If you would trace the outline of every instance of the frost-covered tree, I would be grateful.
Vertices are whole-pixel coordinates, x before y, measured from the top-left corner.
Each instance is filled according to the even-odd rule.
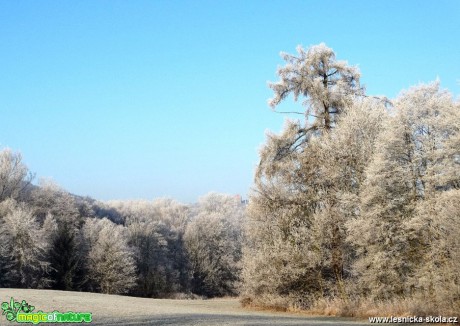
[[[22,155],[19,153],[14,153],[10,148],[4,148],[0,153],[0,202],[8,198],[17,199],[22,194],[33,178],[33,175],[29,171],[25,164],[22,161]]]
[[[357,68],[348,65],[346,61],[336,60],[334,51],[323,43],[311,47],[306,50],[300,46],[297,47],[298,56],[285,53],[280,53],[287,65],[278,68],[279,81],[268,84],[275,94],[269,101],[269,105],[274,109],[286,98],[292,93],[295,101],[302,97],[305,109],[304,113],[305,119],[304,123],[292,123],[287,126],[289,138],[284,138],[282,145],[277,149],[275,160],[291,152],[302,148],[313,134],[320,134],[333,128],[340,115],[353,101],[357,95],[363,95],[364,91],[359,82],[360,74]]]
[[[210,297],[236,294],[240,276],[242,249],[242,224],[244,217],[244,205],[234,196],[211,193],[199,199],[197,215],[193,217],[187,227],[184,237],[186,248],[190,261],[192,277],[192,292]]]
[[[186,253],[181,239],[181,235],[172,231],[161,221],[149,219],[145,220],[137,220],[129,219],[127,227],[129,243],[133,247],[135,254],[135,258],[138,274],[137,287],[133,290],[139,295],[150,297],[163,297],[169,294],[183,291],[185,292],[188,285],[188,277],[186,259]]]
[[[356,216],[359,210],[359,195],[362,190],[365,179],[365,170],[375,150],[375,142],[381,131],[383,123],[387,116],[382,102],[374,99],[355,100],[355,102],[342,117],[335,130],[324,137],[321,141],[321,158],[317,172],[323,181],[318,194],[319,200],[317,201],[319,205],[312,216],[313,228],[319,230],[317,242],[321,245],[321,256],[323,276],[325,281],[335,283],[332,287],[334,294],[346,300],[348,295],[344,282],[350,276],[354,253],[346,241],[347,232],[345,223]]]
[[[280,82],[270,84],[275,96],[269,102],[274,109],[292,92],[296,101],[303,96],[305,109],[305,122],[287,120],[283,131],[278,135],[269,133],[265,144],[260,152],[260,163],[256,172],[254,192],[250,198],[248,232],[249,241],[246,249],[244,270],[245,292],[250,298],[258,298],[264,304],[270,301],[285,305],[293,304],[307,306],[319,297],[348,296],[343,279],[349,274],[352,252],[346,242],[345,223],[356,211],[358,193],[364,178],[364,170],[373,152],[373,145],[384,116],[383,103],[374,99],[367,99],[359,82],[358,68],[348,66],[346,62],[336,60],[333,50],[321,44],[305,50],[299,47],[297,56],[283,54],[287,64],[278,70]]]
[[[49,213],[59,222],[71,223],[74,227],[81,226],[83,216],[80,216],[75,197],[70,194],[51,180],[41,179],[37,187],[32,191],[31,196],[30,205],[34,208],[34,212],[38,219],[43,221]]]
[[[428,199],[417,203],[414,216],[405,223],[409,241],[419,244],[411,254],[416,256],[417,261],[416,268],[413,273],[409,275],[409,284],[412,289],[412,296],[422,302],[427,302],[438,311],[448,313],[454,313],[460,309],[460,189],[452,189],[445,191],[441,191]]]
[[[458,189],[460,168],[456,160],[459,150],[459,136],[460,113],[450,94],[439,89],[439,82],[417,86],[401,94],[395,102],[395,112],[377,142],[376,152],[366,172],[367,179],[361,194],[361,213],[358,218],[349,223],[350,239],[358,248],[359,259],[354,266],[364,292],[375,298],[387,299],[412,296],[421,291],[428,291],[427,287],[429,275],[441,275],[443,269],[440,262],[435,260],[433,254],[439,248],[446,237],[452,238],[451,230],[442,229],[441,225],[447,228],[448,223],[440,213],[439,202],[444,196],[443,191]],[[441,257],[449,257],[446,252]]]
[[[434,293],[430,293],[425,290],[425,298],[429,294],[440,307],[447,307],[451,309],[451,312],[460,311],[460,190],[456,189],[440,194],[435,209],[438,213],[434,218],[433,224],[434,228],[433,236],[437,241],[430,246],[430,251],[425,255],[431,265],[438,268],[432,272],[429,265],[425,268],[420,270],[418,277],[420,288],[426,289],[430,289],[429,285],[433,285]],[[431,280],[427,275],[434,275],[437,279]]]
[[[190,210],[188,206],[181,203],[175,200],[168,198],[160,198],[152,201],[152,211],[155,216],[164,223],[169,228],[173,231],[180,233],[184,233],[186,225],[188,223]]]
[[[0,205],[1,218],[0,225],[0,252],[2,260],[3,269],[5,273],[5,280],[2,280],[11,287],[38,288],[46,287],[51,283],[47,276],[50,269],[47,259],[47,254],[49,245],[46,235],[45,230],[41,228],[34,215],[31,209],[27,207],[24,203],[18,203],[11,199],[2,202]]]
[[[318,45],[312,46],[306,50],[300,46],[297,47],[298,56],[285,53],[280,54],[287,63],[285,66],[278,69],[279,81],[268,85],[274,92],[274,96],[269,102],[270,106],[275,107],[291,93],[294,95],[294,100],[298,100],[299,97],[304,97],[303,103],[306,107],[306,116],[311,115],[317,119],[316,127],[321,128],[330,129],[335,121],[337,115],[341,113],[344,108],[352,103],[354,95],[362,94],[363,90],[360,86],[359,82],[360,74],[357,68],[349,66],[346,61],[336,61],[335,54],[332,49],[322,43]]]
[[[245,292],[248,297],[253,298],[264,304],[277,304],[284,305],[295,304],[307,306],[320,297],[340,296],[346,298],[345,278],[349,276],[353,253],[346,241],[346,233],[345,222],[357,213],[358,195],[364,179],[364,170],[373,153],[374,143],[385,117],[385,112],[381,102],[369,99],[358,100],[343,113],[340,121],[332,131],[319,138],[312,138],[301,153],[292,153],[281,160],[273,163],[256,174],[256,187],[249,203],[248,244],[245,253],[243,276],[245,281]],[[261,159],[277,147],[277,143],[282,136],[270,136],[261,152]]]
[[[50,229],[47,235],[50,243],[49,252],[49,261],[51,265],[50,278],[53,283],[53,288],[63,290],[80,290],[85,282],[86,273],[83,262],[85,253],[82,249],[79,230],[83,224],[84,218],[90,216],[82,214],[91,214],[89,208],[80,210],[79,208],[89,205],[82,201],[79,206],[76,201],[77,197],[72,195],[52,181],[45,179],[41,179],[38,186],[32,190],[30,198],[30,203],[38,220],[44,223],[54,223],[54,228]]]
[[[135,286],[136,282],[136,272],[135,263],[132,250],[127,243],[126,230],[121,226],[116,225],[112,222],[106,219],[99,220],[89,219],[85,223],[84,228],[85,240],[87,241],[89,249],[88,254],[88,267],[89,278],[96,290],[109,294],[125,293]]]
[[[422,85],[413,88],[403,94],[397,103],[402,113],[409,117],[407,121],[413,121],[410,127],[416,171],[413,175],[414,186],[417,199],[413,216],[404,225],[407,231],[409,240],[413,245],[414,250],[411,254],[417,261],[415,272],[410,278],[410,284],[414,289],[415,295],[430,301],[439,307],[460,307],[459,289],[460,285],[460,272],[455,271],[455,264],[456,254],[460,249],[455,238],[460,236],[459,217],[460,163],[457,158],[460,153],[460,116],[459,103],[454,102],[450,93],[445,90],[441,90],[438,81],[427,85]]]
[[[110,207],[116,209],[121,215],[127,227],[128,240],[135,253],[135,258],[138,274],[137,286],[132,291],[137,295],[151,297],[164,297],[179,292],[189,292],[189,271],[186,251],[184,247],[183,236],[189,215],[189,207],[171,199],[161,198],[153,201],[112,201],[108,203]]]

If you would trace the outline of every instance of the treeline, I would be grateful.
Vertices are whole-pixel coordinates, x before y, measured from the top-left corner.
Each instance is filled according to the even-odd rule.
[[[359,71],[345,62],[336,60],[334,52],[323,44],[306,49],[298,47],[298,56],[283,54],[286,65],[278,69],[279,81],[269,84],[275,94],[269,104],[275,109],[290,94],[304,102],[304,121],[287,120],[282,134],[267,134],[267,140],[260,152],[261,161],[256,173],[254,190],[249,201],[248,240],[243,259],[243,303],[289,309],[311,309],[320,312],[354,315],[367,309],[371,315],[392,314],[432,314],[460,312],[460,103],[447,91],[440,88],[438,81],[413,87],[403,92],[394,100],[368,96],[359,82]]]
[[[237,294],[240,278],[242,247],[242,225],[245,214],[245,205],[235,196],[213,193],[204,196],[196,204],[186,205],[170,199],[160,199],[152,201],[120,201],[102,202],[73,195],[49,182],[42,182],[37,186],[30,184],[33,177],[22,161],[21,154],[5,148],[0,153],[0,287],[29,288],[44,288],[64,290],[100,292],[111,294],[123,293],[136,296],[181,298],[210,297]]]

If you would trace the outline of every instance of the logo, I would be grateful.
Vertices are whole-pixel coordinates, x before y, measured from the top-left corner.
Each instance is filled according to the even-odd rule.
[[[92,323],[92,314],[88,312],[68,312],[62,313],[58,311],[48,312],[38,311],[34,313],[35,307],[30,305],[23,299],[22,302],[16,301],[11,297],[10,302],[3,302],[1,305],[2,315],[5,315],[6,319],[11,322],[24,323],[30,323],[37,324],[46,322],[47,323]]]

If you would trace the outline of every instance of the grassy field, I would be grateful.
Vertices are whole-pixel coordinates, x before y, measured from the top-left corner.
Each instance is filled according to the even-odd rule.
[[[365,325],[369,323],[351,321],[347,319],[342,319],[327,317],[319,317],[303,316],[291,313],[282,313],[258,311],[253,311],[241,308],[237,299],[185,300],[152,299],[90,293],[47,290],[10,289],[0,289],[0,298],[2,302],[9,301],[12,296],[16,301],[26,300],[28,304],[35,306],[35,311],[41,310],[45,312],[52,312],[56,310],[63,312],[92,312],[93,324],[104,325],[317,325]],[[15,325],[6,320],[5,316],[1,316],[0,325]]]

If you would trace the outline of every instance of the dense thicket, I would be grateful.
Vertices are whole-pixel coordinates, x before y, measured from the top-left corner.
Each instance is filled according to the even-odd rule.
[[[297,307],[309,308],[325,300],[339,300],[344,303],[365,301],[388,302],[395,300],[414,300],[424,306],[429,301],[432,311],[453,311],[460,308],[460,270],[458,265],[460,220],[460,106],[447,91],[440,89],[439,82],[418,86],[404,92],[395,100],[367,96],[359,84],[359,72],[345,63],[336,60],[332,51],[323,44],[306,49],[298,48],[298,56],[282,54],[287,64],[278,70],[280,81],[269,84],[275,93],[270,103],[274,108],[291,93],[296,99],[303,97],[305,121],[288,120],[280,135],[269,133],[260,153],[260,164],[256,173],[254,189],[249,201],[247,231],[248,238],[243,261],[244,302],[268,306]]]
[[[31,184],[31,174],[22,162],[21,155],[5,148],[0,153],[0,187],[4,190],[0,195],[0,287],[46,288],[111,293],[121,293],[149,297],[189,297],[196,295],[207,297],[236,294],[239,282],[242,239],[242,229],[245,207],[237,197],[212,193],[202,198],[197,204],[185,205],[170,199],[160,199],[152,201],[121,201],[101,202],[72,195],[49,181],[41,180],[37,186]]]

